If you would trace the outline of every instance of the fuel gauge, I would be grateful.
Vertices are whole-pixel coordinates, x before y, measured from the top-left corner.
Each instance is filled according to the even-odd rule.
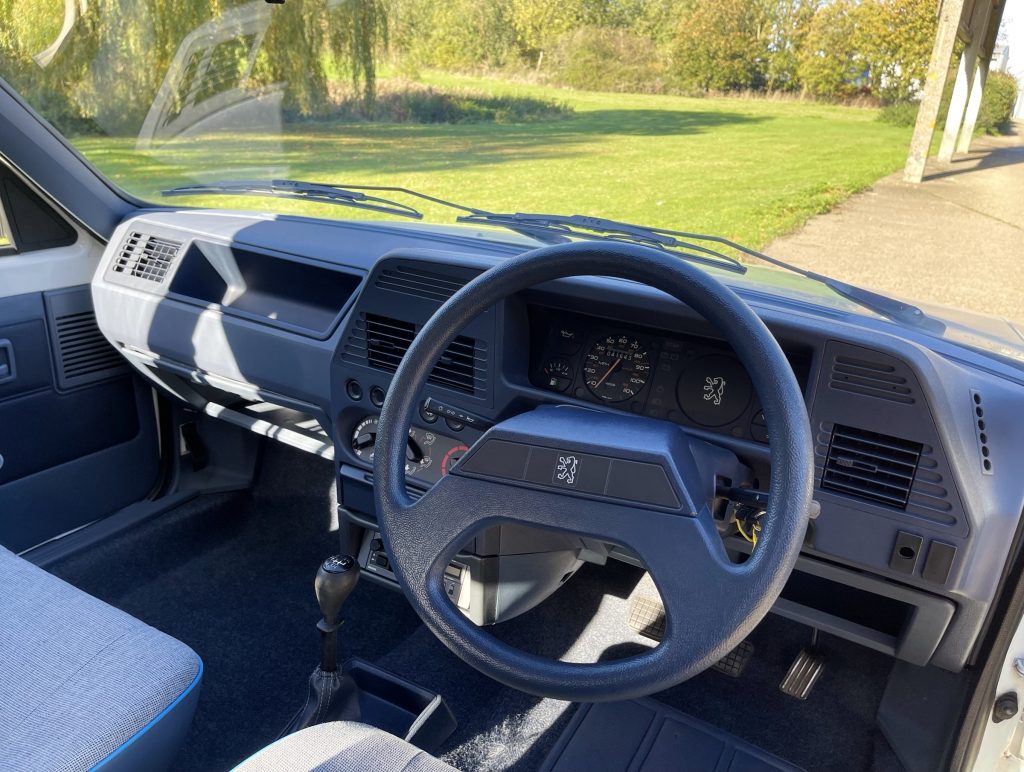
[[[541,373],[543,380],[543,385],[548,389],[559,392],[564,392],[572,385],[574,375],[573,369],[569,362],[564,359],[556,358],[548,361],[541,369]]]

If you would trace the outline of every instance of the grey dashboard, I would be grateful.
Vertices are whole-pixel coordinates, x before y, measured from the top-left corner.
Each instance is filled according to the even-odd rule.
[[[337,222],[225,212],[153,211],[125,221],[112,237],[92,285],[97,321],[104,333],[144,375],[166,392],[202,411],[335,460],[344,504],[372,525],[372,449],[375,418],[397,363],[416,332],[445,299],[494,263],[531,247],[530,241],[504,233],[428,226]],[[885,322],[736,287],[777,337],[803,387],[815,441],[819,514],[808,531],[802,558],[776,611],[907,660],[956,670],[965,665],[984,626],[1024,508],[1024,493],[1015,466],[1024,451],[1023,375],[1001,360]],[[584,277],[545,284],[495,307],[468,325],[438,363],[422,397],[430,400],[413,429],[406,469],[411,490],[423,490],[455,464],[487,424],[540,404],[581,404],[663,418],[735,451],[765,489],[770,472],[770,436],[746,374],[715,331],[683,305],[647,287],[607,278]],[[742,553],[746,546],[723,531],[731,547]]]

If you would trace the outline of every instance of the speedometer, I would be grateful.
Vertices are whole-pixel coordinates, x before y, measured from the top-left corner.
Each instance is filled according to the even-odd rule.
[[[649,353],[639,340],[626,335],[610,335],[596,341],[587,352],[584,358],[583,372],[586,386],[595,397],[605,402],[621,402],[637,396],[647,383],[651,370]]]

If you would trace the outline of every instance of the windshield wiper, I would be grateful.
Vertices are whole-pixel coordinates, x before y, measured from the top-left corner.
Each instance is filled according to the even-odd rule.
[[[160,192],[164,197],[195,195],[255,195],[341,205],[420,220],[424,217],[418,210],[405,204],[365,193],[364,190],[402,192],[430,200],[435,200],[428,196],[399,188],[368,186],[346,186],[281,179],[273,180],[232,180],[206,184],[200,183],[173,188]],[[473,211],[467,208],[457,207],[466,211]],[[448,204],[437,198],[438,203]]]
[[[894,321],[940,334],[946,328],[942,322],[927,315],[918,307],[783,261],[723,237],[643,226],[600,218],[577,215],[562,216],[558,215],[518,213],[508,214],[493,214],[478,210],[458,218],[459,222],[499,225],[544,240],[566,241],[572,238],[601,238],[633,242],[670,250],[684,250],[678,254],[686,259],[741,273],[747,270],[736,258],[704,244],[714,244],[767,263],[825,285],[837,294]]]
[[[458,218],[458,222],[498,225],[548,243],[558,243],[577,238],[589,239],[598,238],[640,244],[671,251],[679,256],[690,261],[742,274],[746,272],[746,267],[735,258],[717,250],[677,238],[694,236],[686,233],[626,223],[602,218],[579,215],[562,216],[558,215],[516,213],[512,214],[499,214],[477,210]]]

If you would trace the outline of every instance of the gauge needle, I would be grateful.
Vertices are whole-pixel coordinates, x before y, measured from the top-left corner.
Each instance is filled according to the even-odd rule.
[[[594,386],[595,389],[600,387],[611,375],[621,364],[622,360],[617,358],[612,365],[607,371]]]

